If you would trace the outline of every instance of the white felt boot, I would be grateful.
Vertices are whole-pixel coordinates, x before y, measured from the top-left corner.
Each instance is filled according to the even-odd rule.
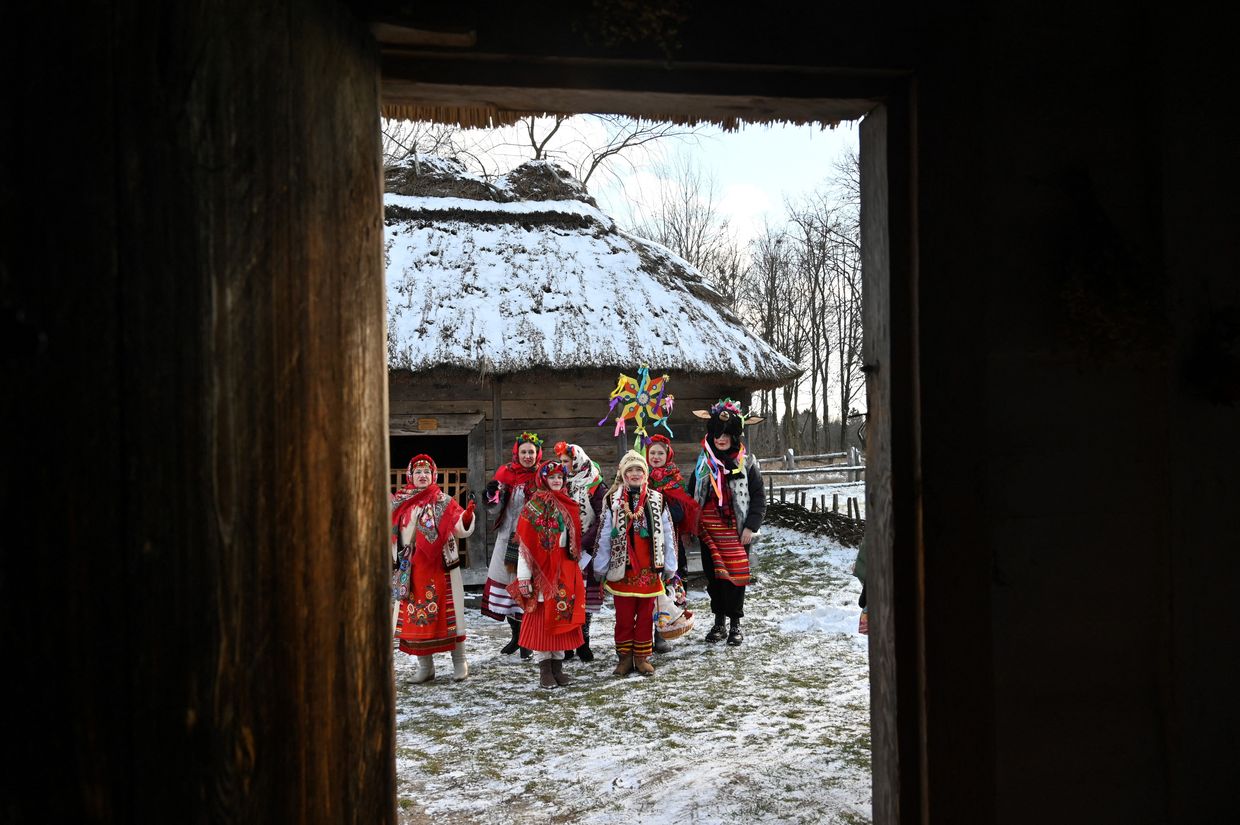
[[[469,674],[468,664],[466,660],[464,648],[462,642],[458,642],[456,646],[452,649],[451,654],[454,670],[453,680],[458,682],[467,678]]]
[[[415,673],[411,681],[416,684],[426,682],[434,678],[434,663],[431,655],[419,655],[415,657],[417,660],[417,665]]]

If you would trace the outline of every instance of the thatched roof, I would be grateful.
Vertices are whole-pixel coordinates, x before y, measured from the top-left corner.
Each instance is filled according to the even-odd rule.
[[[735,132],[746,126],[773,125],[815,126],[821,129],[834,128],[850,118],[851,108],[835,115],[835,110],[858,105],[848,100],[843,104],[833,100],[822,103],[814,100],[814,106],[799,102],[794,106],[771,104],[767,106],[772,112],[764,115],[762,106],[756,105],[754,114],[747,116],[710,111],[688,114],[658,109],[642,109],[631,107],[622,112],[648,121],[665,122],[688,126],[715,126],[726,132]],[[385,102],[381,107],[381,116],[391,120],[429,122],[455,125],[465,129],[495,129],[514,125],[525,119],[560,115],[573,116],[577,111],[511,110],[483,103],[464,103],[452,105],[423,103]],[[734,108],[742,103],[730,103]]]
[[[501,375],[541,368],[633,368],[646,363],[654,370],[719,375],[756,387],[779,386],[799,373],[799,368],[745,328],[696,269],[663,246],[618,230],[614,221],[600,211],[582,184],[553,162],[529,162],[493,182],[467,174],[456,161],[421,156],[388,171],[385,201],[389,367],[419,371],[447,365]]]

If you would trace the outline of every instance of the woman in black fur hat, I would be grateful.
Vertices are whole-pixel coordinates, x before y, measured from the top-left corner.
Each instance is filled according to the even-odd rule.
[[[717,643],[726,637],[728,645],[740,645],[742,640],[741,622],[746,586],[750,580],[749,554],[752,542],[758,535],[765,511],[765,495],[757,459],[748,454],[741,440],[744,424],[758,424],[763,418],[745,415],[737,401],[725,397],[708,410],[694,410],[696,416],[709,420],[700,455],[686,488],[702,508],[697,535],[715,622],[705,638],[708,643]],[[728,629],[724,627],[725,616],[729,622]]]

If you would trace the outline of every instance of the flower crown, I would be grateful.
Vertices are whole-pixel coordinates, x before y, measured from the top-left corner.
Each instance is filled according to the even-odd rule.
[[[717,416],[724,420],[733,415],[744,418],[745,414],[738,402],[730,398],[724,398],[712,406],[709,411],[712,416]],[[726,411],[729,415],[723,415]]]
[[[531,443],[541,448],[544,442],[542,438],[535,433],[526,431],[518,435],[516,439],[516,443]]]
[[[538,474],[541,478],[545,478],[553,474],[566,474],[566,470],[562,462],[556,461],[546,461],[538,468]]]

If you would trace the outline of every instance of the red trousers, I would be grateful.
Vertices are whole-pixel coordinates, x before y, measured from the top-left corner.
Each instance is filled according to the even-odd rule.
[[[648,657],[652,654],[653,640],[653,619],[655,599],[626,596],[613,596],[616,617],[615,630],[615,644],[618,655],[623,656],[629,654],[640,657]]]

